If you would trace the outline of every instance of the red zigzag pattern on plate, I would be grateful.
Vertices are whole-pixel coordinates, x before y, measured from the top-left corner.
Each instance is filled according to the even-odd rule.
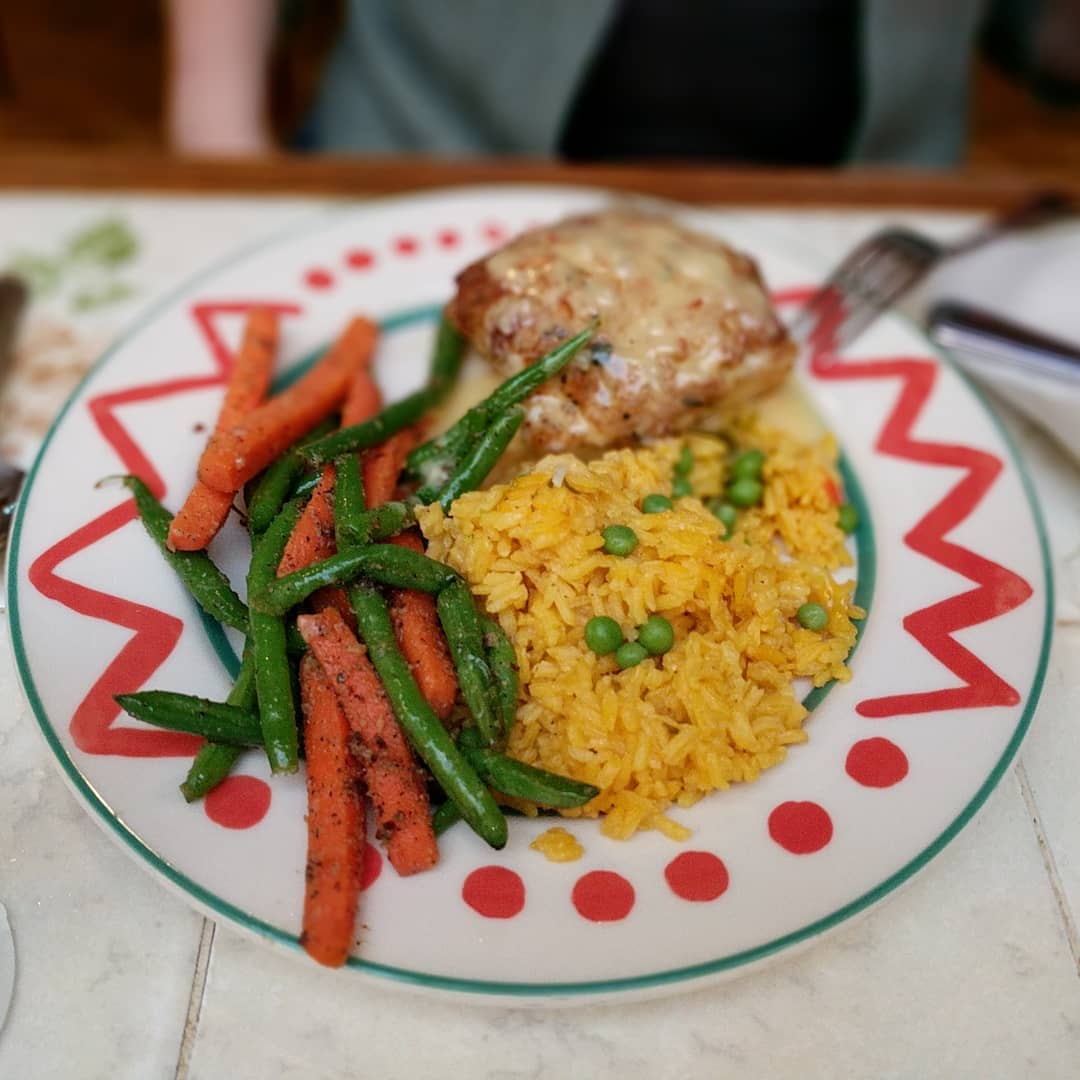
[[[1021,700],[1018,692],[952,636],[956,631],[985,622],[1019,607],[1033,594],[1030,584],[1014,572],[946,539],[948,533],[964,521],[979,505],[1003,469],[1000,459],[991,453],[964,446],[920,440],[911,434],[932,392],[940,366],[928,359],[905,357],[874,360],[843,360],[832,352],[831,327],[823,325],[811,340],[810,370],[815,377],[826,380],[899,378],[903,384],[898,398],[877,439],[875,448],[881,453],[919,463],[964,469],[967,474],[908,532],[903,541],[912,550],[976,583],[976,588],[906,615],[902,625],[928,652],[962,680],[964,685],[925,692],[902,694],[865,700],[856,705],[857,713],[874,718],[989,706],[1015,706]],[[811,290],[791,290],[773,297],[779,303],[805,301]]]
[[[184,627],[181,619],[145,605],[82,586],[55,573],[60,564],[126,525],[136,517],[134,503],[130,499],[89,522],[45,551],[29,567],[28,580],[41,594],[80,614],[135,631],[87,693],[71,717],[69,728],[76,747],[87,754],[146,757],[191,756],[203,741],[197,737],[171,732],[113,727],[120,711],[112,695],[139,689],[173,651]],[[191,314],[208,345],[215,366],[212,374],[171,380],[104,393],[89,400],[87,408],[101,434],[118,455],[126,471],[141,477],[160,499],[164,493],[164,481],[115,413],[122,406],[162,399],[196,389],[224,384],[234,357],[217,332],[213,319],[224,314],[243,314],[255,306],[269,307],[281,314],[300,314],[301,308],[295,304],[247,300],[192,305]]]

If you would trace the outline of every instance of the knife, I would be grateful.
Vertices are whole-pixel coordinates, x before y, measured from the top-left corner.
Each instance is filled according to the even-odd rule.
[[[927,317],[927,328],[937,343],[951,350],[963,353],[979,364],[1007,368],[1061,379],[1080,385],[1080,346],[1056,339],[978,308],[954,302],[941,302],[934,306]]]
[[[14,358],[14,344],[21,317],[28,299],[28,290],[20,279],[11,275],[0,275],[0,384],[6,378]],[[0,552],[5,547],[13,513],[24,478],[24,472],[15,466],[0,459]]]

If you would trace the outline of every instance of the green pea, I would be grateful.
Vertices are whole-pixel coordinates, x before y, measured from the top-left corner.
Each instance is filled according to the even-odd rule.
[[[741,452],[735,456],[731,463],[730,470],[733,479],[760,479],[762,471],[766,458],[765,454],[759,449],[749,449]]]
[[[638,642],[625,642],[615,651],[615,659],[620,669],[626,669],[635,666],[645,660],[649,656],[646,648]]]
[[[601,534],[604,541],[603,549],[606,553],[617,556],[627,556],[633,552],[638,543],[638,539],[633,529],[624,525],[612,525],[603,529]]]
[[[637,640],[650,655],[657,656],[667,652],[671,649],[674,643],[674,631],[670,622],[662,616],[653,614],[638,629],[638,635]]]
[[[728,501],[741,509],[757,505],[761,501],[764,491],[762,483],[758,480],[748,477],[739,477],[730,484],[726,492]]]
[[[672,494],[674,498],[680,498],[692,495],[693,489],[689,480],[685,475],[678,474],[673,478],[672,489]]]
[[[607,655],[619,649],[624,640],[620,625],[613,619],[606,616],[597,616],[587,622],[584,633],[587,646],[598,655]]]
[[[837,522],[842,531],[850,535],[858,527],[859,521],[859,517],[858,512],[854,506],[848,503],[845,503],[838,507],[838,513]]]
[[[689,446],[684,445],[681,450],[674,468],[676,475],[687,476],[693,467],[694,461],[693,454]]]
[[[738,512],[734,505],[715,499],[710,501],[709,508],[711,512],[725,527],[724,539],[729,538],[734,530]]]
[[[829,617],[826,609],[820,604],[809,602],[800,606],[796,614],[797,620],[801,626],[809,630],[816,631],[824,630],[828,624]]]
[[[648,514],[657,513],[673,509],[673,502],[668,496],[658,493],[653,493],[644,497],[642,501],[641,508],[643,512]]]

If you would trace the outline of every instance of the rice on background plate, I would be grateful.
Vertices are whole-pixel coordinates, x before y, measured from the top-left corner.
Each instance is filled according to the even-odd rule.
[[[741,512],[731,537],[701,501],[721,493],[731,446],[721,438],[697,434],[606,454],[588,463],[568,454],[547,456],[515,479],[460,497],[446,516],[437,504],[417,513],[432,556],[453,566],[511,639],[520,667],[519,709],[507,752],[526,762],[598,786],[601,793],[581,809],[560,811],[568,817],[603,815],[602,832],[623,839],[644,828],[657,828],[675,839],[686,839],[690,831],[664,813],[672,806],[688,807],[710,792],[753,779],[785,758],[788,746],[805,741],[806,709],[796,697],[795,678],[809,678],[815,686],[851,677],[844,663],[857,637],[853,620],[865,615],[852,601],[855,583],[835,581],[832,571],[851,563],[834,503],[837,450],[830,436],[808,444],[746,416],[731,428],[736,443],[766,452],[761,505]],[[598,656],[585,643],[585,624],[597,614],[616,619],[628,640],[654,612],[670,620],[676,635],[672,650],[621,672],[612,655]],[[650,492],[670,495],[675,464],[684,445],[693,451],[692,496],[676,500],[673,510],[645,515],[639,505]],[[612,523],[630,526],[639,538],[637,548],[626,558],[604,553],[601,531]],[[806,602],[820,603],[830,615],[824,631],[805,630],[796,620],[797,609]]]

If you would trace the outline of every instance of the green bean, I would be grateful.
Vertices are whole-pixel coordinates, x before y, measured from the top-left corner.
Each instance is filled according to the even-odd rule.
[[[367,536],[357,537],[358,518],[367,509],[359,456],[353,453],[337,458],[334,491],[334,517],[336,546],[339,551],[367,541]]]
[[[427,387],[436,395],[435,404],[444,399],[456,382],[460,371],[464,353],[465,339],[443,313],[436,335]]]
[[[519,683],[515,650],[499,624],[491,618],[483,618],[481,622],[487,658],[494,678],[495,691],[501,717],[504,736],[508,736],[512,728],[516,715]]]
[[[497,792],[543,806],[557,808],[572,808],[582,806],[601,792],[597,787],[537,768],[492,750],[483,748],[465,748],[462,753],[484,781]]]
[[[524,419],[524,410],[516,406],[492,422],[491,426],[472,446],[462,458],[457,469],[447,482],[429,501],[437,500],[447,513],[454,501],[463,494],[479,487],[491,471],[520,427]],[[416,496],[423,502],[429,489],[425,488]]]
[[[420,419],[439,399],[438,393],[429,388],[423,388],[386,407],[381,413],[366,421],[340,430],[297,451],[310,465],[321,466],[346,453],[368,449],[383,442],[392,435]]]
[[[462,728],[458,734],[456,741],[459,748],[463,752],[467,752],[471,750],[483,749],[487,748],[483,734],[474,726],[467,726]]]
[[[245,641],[241,664],[233,685],[226,699],[226,703],[250,711],[257,709],[257,693],[255,681],[255,667],[253,650],[249,641]]]
[[[114,700],[131,716],[157,727],[201,736],[210,740],[244,746],[260,745],[262,739],[258,716],[254,712],[231,705],[185,694],[167,691],[151,690],[137,693],[116,695]]]
[[[482,417],[486,421],[496,418],[512,407],[519,404],[541,385],[564,368],[580,349],[585,344],[592,338],[597,328],[594,322],[584,330],[562,343],[546,355],[506,380],[486,399],[469,411],[476,418]],[[482,430],[488,426],[485,422],[477,430]]]
[[[248,612],[244,604],[232,589],[228,579],[203,551],[170,551],[166,544],[172,516],[154,496],[145,483],[135,476],[125,476],[121,480],[131,492],[144,527],[199,606],[214,619],[226,625],[246,631],[248,623]]]
[[[384,503],[379,506],[354,515],[337,542],[338,552],[389,539],[415,523],[415,510],[418,503],[412,496],[405,500]]]
[[[484,631],[471,594],[465,582],[459,579],[440,590],[436,600],[437,612],[446,637],[457,674],[462,695],[476,725],[488,746],[497,741],[502,733],[502,718],[494,690],[494,677],[487,659],[484,640]]]
[[[251,608],[249,613],[250,633],[255,663],[255,678],[264,746],[273,772],[294,772],[298,766],[299,740],[292,678],[288,660],[285,620],[279,615],[270,614]],[[260,539],[254,544],[247,582],[250,597],[276,578],[276,569],[299,514],[299,504],[292,502],[286,505]]]
[[[190,803],[204,797],[228,777],[235,763],[243,752],[242,747],[219,742],[206,742],[196,754],[185,779],[180,785],[180,790],[186,801]]]
[[[519,404],[543,383],[563,369],[596,331],[594,323],[585,330],[564,342],[546,355],[505,381],[487,398],[469,410],[446,432],[415,449],[407,459],[407,471],[425,486],[441,486],[464,452],[505,412]]]
[[[286,625],[286,648],[289,655],[294,657],[298,657],[307,651],[308,647],[294,621],[289,620]]]
[[[448,799],[435,810],[432,816],[432,826],[436,837],[443,835],[450,827],[462,820],[460,811],[455,803]]]
[[[267,467],[256,482],[250,498],[247,502],[248,526],[253,533],[260,534],[268,528],[286,500],[296,494],[293,490],[305,471],[305,462],[296,451],[299,447],[307,445],[327,434],[333,425],[331,421],[325,421]]]
[[[321,478],[321,471],[306,473],[293,485],[289,492],[289,498],[292,499],[296,498],[303,499],[310,495],[314,490],[318,484]]]
[[[455,744],[417,686],[408,663],[399,649],[384,599],[375,589],[365,585],[358,585],[348,590],[360,632],[367,647],[369,656],[384,686],[396,717],[415,750],[473,830],[493,848],[503,848],[507,839],[506,820],[493,798]]]
[[[242,752],[242,748],[224,743],[208,741],[197,752],[185,779],[180,785],[180,790],[186,801],[190,803],[203,797],[226,778]],[[250,645],[246,643],[241,666],[233,686],[225,703],[249,711],[257,710],[257,697],[254,678],[254,657]]]
[[[273,615],[282,615],[323,586],[346,584],[361,576],[391,587],[415,589],[437,594],[449,583],[458,579],[456,572],[446,565],[406,548],[385,544],[371,544],[341,552],[281,577],[269,579],[256,588],[249,587],[249,602],[253,610]]]

